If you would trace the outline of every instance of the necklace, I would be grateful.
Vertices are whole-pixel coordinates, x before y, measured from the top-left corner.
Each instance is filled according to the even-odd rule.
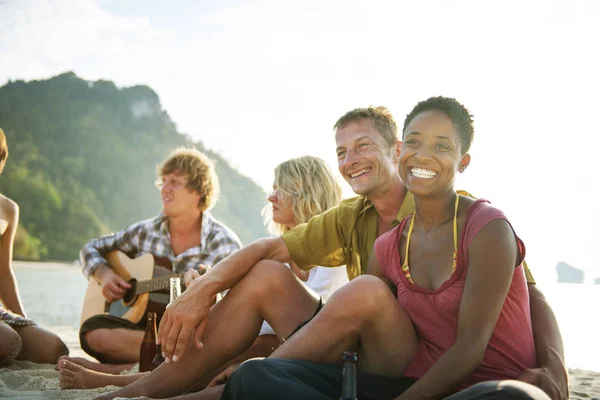
[[[411,221],[407,235],[406,249],[405,254],[405,259],[402,266],[402,270],[405,274],[407,278],[410,283],[414,284],[410,271],[409,262],[409,248],[410,240],[414,225],[414,222],[416,218],[416,210],[412,215]],[[453,230],[454,242],[454,246],[452,268],[452,273],[456,271],[458,254],[457,247],[457,214],[459,202],[459,196],[457,193],[456,196],[454,209]]]

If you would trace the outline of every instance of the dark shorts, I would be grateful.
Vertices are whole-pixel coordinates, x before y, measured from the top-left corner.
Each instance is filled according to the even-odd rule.
[[[221,400],[244,400],[248,399],[275,400],[283,399],[290,400],[315,400],[340,399],[342,375],[341,367],[306,361],[269,358],[262,360],[248,360],[240,366],[227,382]],[[551,400],[546,394],[535,386],[522,382],[506,380],[481,382],[450,396],[446,400]],[[357,371],[356,383],[358,400],[387,400],[395,398],[405,392],[416,380],[404,377],[391,378]]]
[[[252,399],[275,400],[299,400],[308,399],[315,400],[340,399],[342,380],[342,367],[306,361],[269,358],[262,360],[250,360],[243,363],[227,382],[221,399],[229,400]],[[391,378],[365,373],[357,372],[357,382],[358,398],[362,400],[374,400],[391,399],[401,394],[409,388],[415,381],[409,378]]]
[[[102,363],[106,363],[110,360],[104,359],[103,355],[91,349],[85,338],[86,333],[99,329],[114,329],[121,328],[133,330],[144,331],[146,318],[143,318],[139,323],[135,324],[128,320],[110,315],[96,315],[86,320],[80,327],[79,336],[81,347],[86,353],[95,358]]]
[[[307,324],[320,312],[324,305],[324,301],[322,297],[319,297],[319,302],[317,310],[315,312],[312,317],[311,317],[307,320],[299,324],[285,340],[287,340]]]

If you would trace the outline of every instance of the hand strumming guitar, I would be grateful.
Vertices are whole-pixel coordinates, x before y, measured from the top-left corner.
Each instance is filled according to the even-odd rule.
[[[102,293],[106,300],[110,302],[113,302],[122,298],[130,287],[131,289],[131,285],[118,275],[107,265],[102,265],[97,269],[100,271],[95,274],[96,279],[102,288]]]

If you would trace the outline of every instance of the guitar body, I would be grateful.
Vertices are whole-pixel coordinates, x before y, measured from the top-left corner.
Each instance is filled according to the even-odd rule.
[[[80,325],[92,316],[99,315],[111,315],[129,320],[133,323],[138,323],[146,314],[150,298],[150,293],[144,293],[136,294],[128,292],[123,299],[110,303],[107,302],[102,293],[102,289],[95,279],[90,277],[83,305],[80,323]],[[150,254],[146,254],[134,259],[129,258],[127,255],[119,251],[114,251],[106,255],[108,263],[115,273],[130,283],[151,280],[153,276],[155,262],[154,257]],[[162,305],[162,310],[164,311],[165,305]],[[168,296],[166,298],[168,302]]]

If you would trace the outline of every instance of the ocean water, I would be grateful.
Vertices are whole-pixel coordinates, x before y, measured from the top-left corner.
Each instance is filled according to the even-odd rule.
[[[28,316],[44,327],[57,332],[70,347],[77,347],[77,333],[82,303],[87,283],[79,268],[62,264],[28,263],[15,262],[15,271],[19,284],[21,296]],[[560,326],[563,338],[568,367],[600,372],[600,346],[598,342],[598,332],[600,332],[600,285],[584,284],[569,284],[549,282],[539,282],[538,284],[554,311]]]

